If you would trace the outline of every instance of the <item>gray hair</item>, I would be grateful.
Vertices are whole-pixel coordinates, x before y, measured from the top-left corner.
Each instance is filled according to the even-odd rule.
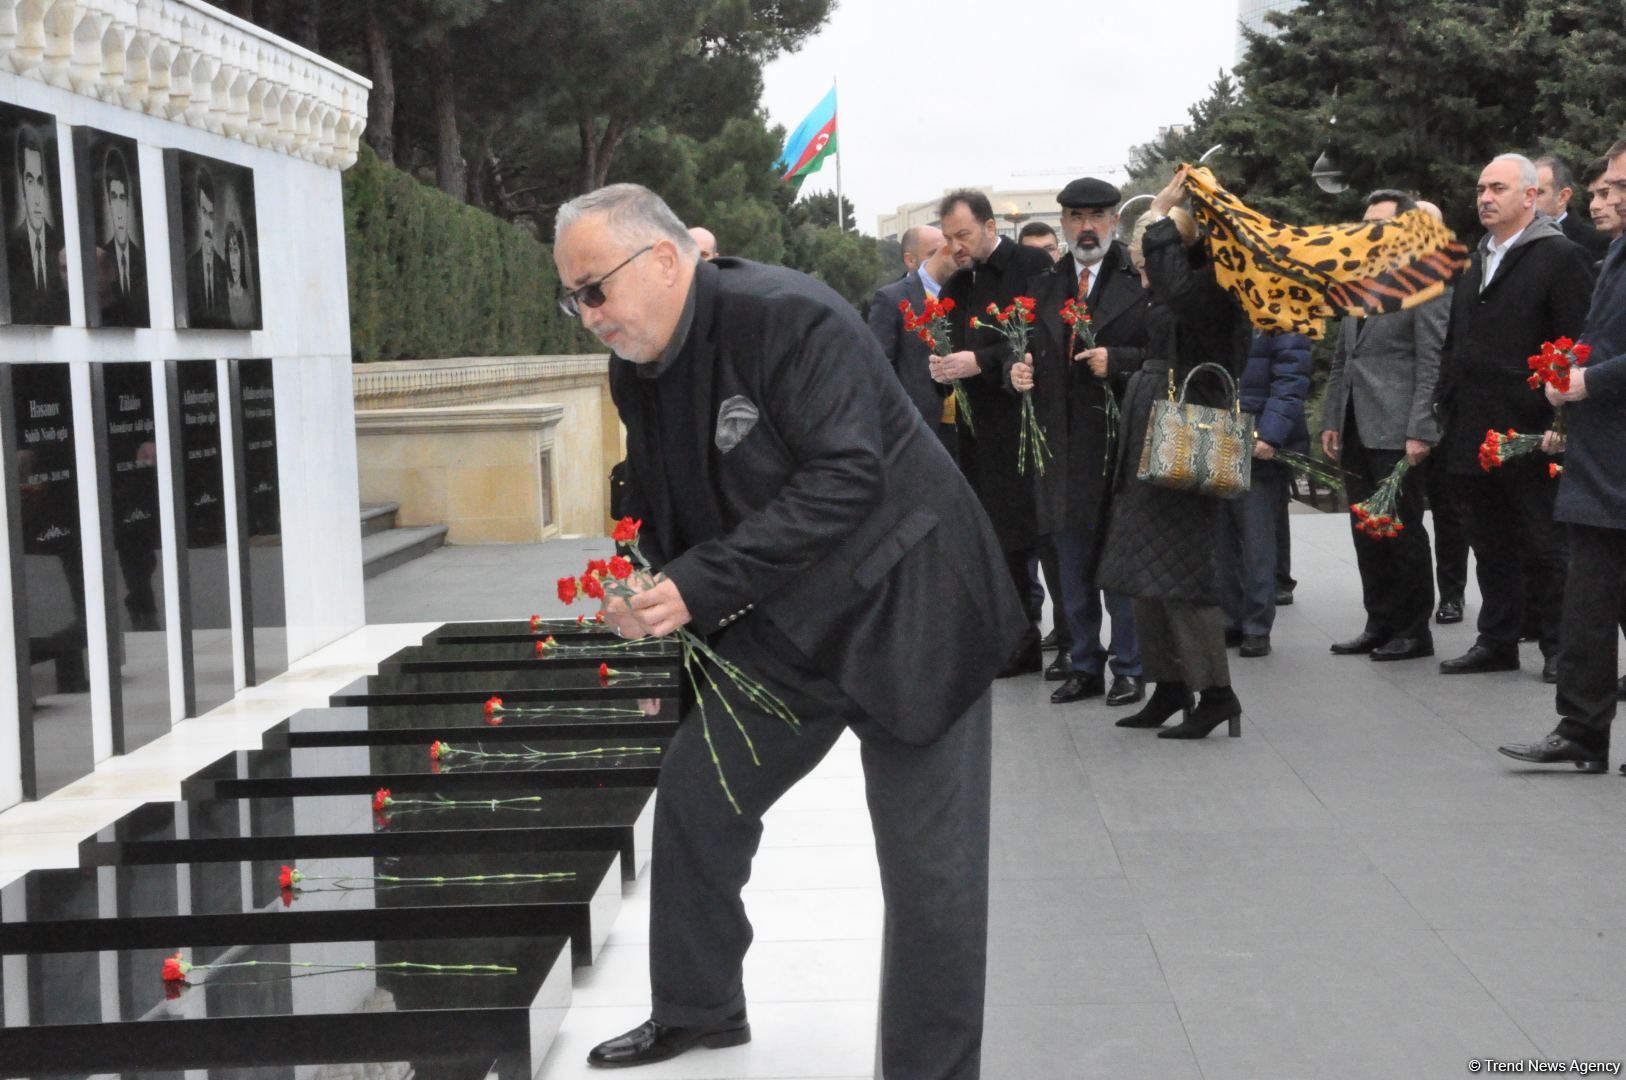
[[[642,185],[618,182],[579,196],[561,206],[556,217],[554,238],[556,244],[568,229],[588,216],[603,216],[612,235],[630,248],[662,240],[670,240],[681,255],[698,259],[699,247],[685,225],[659,195]]]
[[[1566,188],[1575,189],[1575,177],[1569,165],[1563,158],[1549,154],[1535,159],[1535,164],[1538,168],[1545,167],[1549,169],[1553,179],[1553,187],[1555,192]]]
[[[1503,161],[1511,161],[1517,165],[1520,171],[1520,181],[1522,188],[1532,188],[1539,187],[1539,182],[1536,165],[1526,156],[1516,153],[1503,153],[1492,159],[1492,163]]]

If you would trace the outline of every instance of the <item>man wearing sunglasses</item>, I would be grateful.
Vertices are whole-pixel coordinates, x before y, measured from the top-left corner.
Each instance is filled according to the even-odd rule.
[[[1025,625],[995,537],[975,495],[897,381],[864,321],[835,292],[800,273],[728,257],[702,262],[692,237],[659,197],[637,185],[614,185],[572,200],[557,215],[555,250],[565,308],[613,350],[609,383],[628,436],[626,507],[644,523],[639,546],[660,573],[629,601],[610,600],[606,617],[628,638],[688,628],[782,699],[802,722],[797,731],[729,692],[730,703],[754,744],[759,766],[709,685],[710,747],[686,701],[685,719],[663,758],[652,851],[650,961],[653,1007],[650,1021],[593,1049],[589,1062],[612,1067],[663,1061],[696,1046],[733,1046],[750,1040],[741,971],[752,932],[739,897],[762,833],[762,814],[851,728],[860,741],[886,905],[881,1002],[881,1076],[976,1080],[980,1062],[987,907],[991,681]],[[720,767],[740,808],[735,811],[717,781]]]

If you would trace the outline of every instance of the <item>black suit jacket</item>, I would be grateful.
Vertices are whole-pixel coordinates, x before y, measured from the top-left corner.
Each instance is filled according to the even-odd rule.
[[[64,241],[60,230],[48,226],[43,233],[47,286],[42,290],[36,286],[33,255],[30,250],[30,233],[27,226],[12,230],[8,240],[8,262],[11,323],[15,325],[67,325],[69,321],[69,298],[66,283]]]
[[[1568,212],[1559,225],[1566,237],[1583,248],[1595,263],[1600,263],[1605,258],[1611,243],[1610,238],[1605,236],[1585,217],[1572,210]]]
[[[642,377],[627,360],[610,359],[610,389],[628,433],[626,512],[645,521],[642,549],[676,583],[689,609],[695,633],[710,634],[743,617],[766,618],[872,719],[904,742],[923,744],[937,738],[983,693],[1014,651],[1025,624],[992,530],[969,487],[897,382],[873,337],[853,309],[829,288],[797,272],[726,257],[697,265],[689,349],[704,490],[713,498],[723,534],[682,551],[678,546],[662,460],[657,380]]]
[[[929,370],[930,348],[917,334],[905,331],[900,303],[907,302],[916,314],[923,312],[926,296],[918,271],[912,270],[897,280],[879,289],[872,300],[868,315],[869,327],[879,341],[901,384],[929,427],[935,428],[941,421],[943,402],[949,387],[932,380]]]
[[[131,241],[128,246],[129,293],[121,293],[116,246],[112,241],[96,250],[99,297],[101,308],[101,325],[112,327],[145,327],[150,325],[148,295],[144,252],[141,246]]]
[[[1062,305],[1077,294],[1077,265],[1069,255],[1032,280],[1027,289],[1037,302],[1037,331],[1032,338],[1035,373],[1034,405],[1055,456],[1055,465],[1036,478],[1036,515],[1041,534],[1098,527],[1104,518],[1109,469],[1105,402],[1109,383],[1094,377],[1086,365],[1070,358],[1084,347],[1061,318]],[[1148,339],[1147,316],[1149,298],[1123,244],[1114,242],[1095,269],[1087,302],[1097,346],[1107,347],[1111,393],[1120,394],[1129,374],[1141,368]]]
[[[227,289],[227,267],[224,259],[212,250],[208,252],[210,271],[213,275],[212,304],[206,303],[204,279],[204,249],[192,253],[187,262],[186,279],[188,306],[187,328],[230,328],[231,322]]]
[[[1007,390],[1006,367],[1014,358],[1003,336],[995,329],[970,329],[973,316],[990,323],[986,309],[990,302],[1002,308],[1023,292],[1035,277],[1051,267],[1052,261],[1045,252],[1002,237],[986,262],[959,270],[944,284],[941,296],[955,300],[956,307],[950,317],[952,342],[956,350],[969,349],[975,353],[982,373],[962,381],[972,413],[972,429],[962,419],[958,426],[961,462],[1007,551],[1031,547],[1038,534],[1033,479],[1018,469],[1021,410],[1020,398]]]

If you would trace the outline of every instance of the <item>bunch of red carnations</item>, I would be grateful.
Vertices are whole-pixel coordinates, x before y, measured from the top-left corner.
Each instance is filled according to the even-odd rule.
[[[1030,325],[1036,321],[1036,302],[1032,297],[1018,296],[1002,310],[995,302],[988,305],[985,312],[994,320],[986,323],[976,316],[971,321],[972,328],[989,328],[997,330],[1003,335],[1018,361],[1025,361]],[[1018,470],[1025,474],[1030,463],[1043,476],[1046,459],[1053,456],[1042,426],[1038,423],[1032,402],[1031,390],[1021,391],[1022,405],[1021,428],[1018,449]]]
[[[1356,517],[1356,528],[1368,537],[1375,539],[1386,539],[1398,537],[1404,530],[1404,524],[1398,516],[1397,509],[1400,492],[1406,475],[1413,466],[1403,456],[1397,463],[1393,471],[1379,483],[1371,497],[1351,506],[1351,513]]]
[[[948,317],[957,306],[952,298],[937,298],[927,297],[922,313],[916,314],[908,301],[900,301],[899,306],[905,331],[914,334],[938,356],[947,356],[951,350],[950,326]],[[963,419],[968,430],[975,434],[970,403],[960,379],[951,381],[955,401],[956,416]]]

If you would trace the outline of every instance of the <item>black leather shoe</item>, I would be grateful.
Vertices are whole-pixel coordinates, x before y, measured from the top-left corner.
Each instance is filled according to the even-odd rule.
[[[1384,636],[1370,631],[1364,630],[1354,638],[1347,641],[1334,643],[1330,647],[1330,652],[1336,655],[1357,655],[1370,653],[1389,640]]]
[[[717,1048],[737,1046],[750,1042],[751,1032],[745,1013],[741,1011],[715,1027],[693,1029],[670,1027],[651,1020],[627,1033],[599,1044],[588,1054],[588,1063],[593,1066],[611,1068],[636,1066],[668,1060],[698,1046]]]
[[[1046,681],[1062,681],[1068,679],[1073,673],[1071,669],[1071,658],[1064,652],[1060,652],[1045,669],[1044,673]]]
[[[1283,588],[1278,588],[1275,594],[1274,602],[1276,607],[1291,606],[1294,602],[1294,590]]]
[[[1058,630],[1053,629],[1042,637],[1040,641],[1041,650],[1055,650],[1059,648],[1061,643],[1058,634]]]
[[[1372,651],[1369,658],[1373,661],[1397,661],[1434,656],[1434,646],[1431,638],[1394,638]]]
[[[1271,643],[1269,635],[1245,635],[1240,643],[1239,656],[1245,658],[1265,657],[1271,653]]]
[[[1477,643],[1461,656],[1441,663],[1439,667],[1442,674],[1467,674],[1519,670],[1520,664],[1516,650],[1510,653],[1497,651]]]
[[[1139,702],[1145,698],[1144,678],[1136,676],[1115,676],[1106,697],[1105,703],[1109,706],[1119,706]]]
[[[1001,679],[1042,672],[1043,668],[1042,652],[1036,639],[1030,639],[1032,643],[1017,654],[1008,667],[996,677]]]
[[[1555,655],[1548,657],[1544,660],[1541,676],[1544,683],[1555,685],[1558,681],[1558,659]]]
[[[1523,761],[1541,764],[1573,763],[1578,770],[1590,773],[1602,773],[1607,771],[1607,758],[1583,747],[1579,744],[1555,733],[1551,733],[1539,742],[1528,744],[1510,744],[1499,747],[1499,752],[1508,757]]]
[[[1435,615],[1436,624],[1445,625],[1460,623],[1463,619],[1463,601],[1459,598],[1454,599],[1441,599]]]
[[[1084,674],[1071,674],[1066,677],[1066,681],[1052,693],[1050,700],[1055,704],[1065,704],[1103,695],[1105,689],[1104,678],[1101,674],[1090,675]]]

